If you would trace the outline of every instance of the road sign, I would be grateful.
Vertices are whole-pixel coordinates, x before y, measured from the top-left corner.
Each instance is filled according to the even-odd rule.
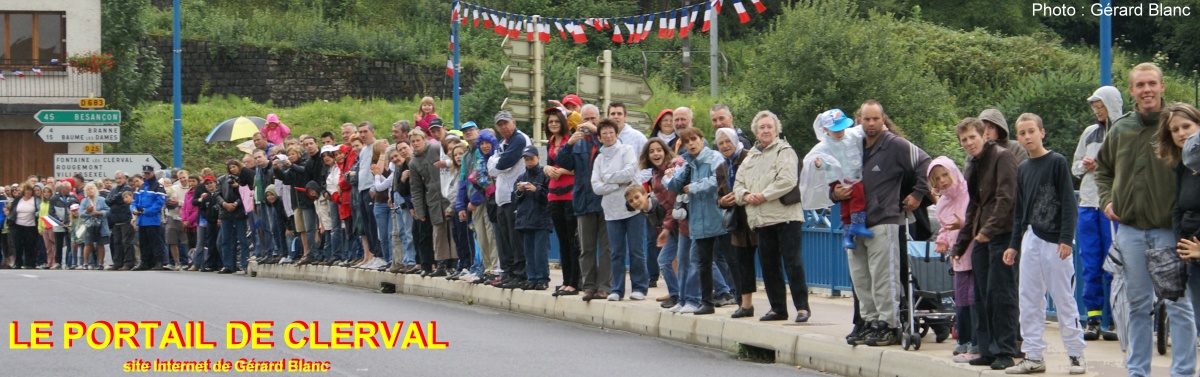
[[[111,143],[120,142],[120,126],[89,126],[73,125],[69,126],[55,125],[43,126],[37,130],[37,135],[45,142],[96,143]]]
[[[647,113],[639,111],[634,111],[626,110],[626,123],[643,133],[647,135],[652,128],[652,120]]]
[[[104,108],[106,105],[104,98],[80,98],[79,101],[79,107],[84,108]]]
[[[513,39],[507,39],[502,45],[504,54],[513,62],[526,63],[532,61],[533,51],[533,42]]]
[[[117,124],[121,122],[121,116],[120,111],[116,110],[41,110],[35,114],[35,118],[41,123],[46,124]]]
[[[510,93],[517,94],[530,94],[533,89],[533,77],[532,72],[529,68],[513,66],[509,65],[502,73],[502,81]]]
[[[612,87],[608,89],[611,101],[619,101],[624,103],[629,107],[642,107],[652,97],[653,92],[649,85],[644,78],[638,75],[616,72],[612,72],[611,83]],[[592,101],[601,101],[604,92],[603,83],[603,71],[579,67],[577,71],[577,93],[582,99]]]
[[[141,172],[143,165],[150,165],[160,169],[167,168],[164,164],[151,155],[147,154],[100,154],[96,155],[78,154],[54,154],[54,173],[56,177],[68,177],[80,173],[86,180],[109,178],[118,170],[128,173],[134,173]]]
[[[530,101],[507,98],[502,102],[501,109],[509,111],[513,116],[515,120],[524,121],[532,121],[534,113],[533,105]]]

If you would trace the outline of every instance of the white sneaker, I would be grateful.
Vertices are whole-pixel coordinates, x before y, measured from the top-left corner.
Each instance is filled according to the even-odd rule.
[[[621,299],[620,295],[616,293],[610,293],[607,298],[608,301],[620,301]]]
[[[280,260],[279,264],[289,264],[293,262],[293,261],[290,257],[286,257],[281,260]]]
[[[630,298],[632,300],[638,301],[646,299],[645,298],[645,294],[636,291],[631,293]]]
[[[1075,375],[1078,374],[1086,374],[1086,360],[1082,355],[1077,357],[1070,357],[1070,363],[1069,374]]]
[[[669,309],[670,312],[675,313],[679,313],[684,307],[685,306],[681,303],[677,303],[676,305]]]
[[[1005,369],[1005,374],[1021,374],[1044,373],[1046,370],[1044,362],[1043,360],[1024,359],[1019,363],[1012,367]]]
[[[689,314],[694,313],[699,310],[699,307],[691,304],[689,304],[685,306],[677,313],[685,314]]]

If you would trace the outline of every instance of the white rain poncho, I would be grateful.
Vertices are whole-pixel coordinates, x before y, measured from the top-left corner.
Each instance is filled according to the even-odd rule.
[[[837,181],[847,186],[862,181],[863,145],[864,134],[860,125],[845,130],[841,140],[833,139],[818,121],[814,121],[814,131],[819,141],[803,159],[803,168],[799,178],[802,196],[802,209],[812,210],[830,207],[834,204],[829,197],[829,185]],[[821,160],[821,167],[817,169],[815,161]]]

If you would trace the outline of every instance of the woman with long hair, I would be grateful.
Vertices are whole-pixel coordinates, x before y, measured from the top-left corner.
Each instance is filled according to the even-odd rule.
[[[90,259],[94,250],[96,254],[97,267],[92,269],[99,269],[103,267],[104,261],[104,245],[109,243],[110,232],[109,225],[106,218],[109,208],[104,198],[99,195],[99,190],[95,184],[89,182],[84,188],[85,197],[81,202],[79,208],[80,219],[86,229],[83,239],[84,248],[83,253],[85,261]]]
[[[680,236],[687,237],[687,222],[677,220],[672,216],[666,215],[660,228],[647,230],[653,232],[655,245],[661,248],[656,260],[668,291],[668,296],[657,298],[662,302],[661,307],[668,309],[686,301],[687,297],[681,293],[681,284],[686,283],[689,277],[696,278],[696,274],[689,274],[691,268],[686,264],[681,264],[677,272],[674,266],[674,262],[677,256]],[[664,183],[665,172],[669,169],[683,165],[684,161],[676,155],[667,141],[658,137],[651,137],[641,152],[638,160],[640,169],[651,169],[652,175],[649,184],[653,196],[662,207],[669,210],[674,208],[677,195],[669,190]],[[698,295],[698,280],[694,286]],[[693,298],[699,300],[698,296]]]
[[[563,275],[563,284],[556,288],[554,295],[577,295],[580,281],[579,249],[576,243],[577,222],[572,203],[572,192],[575,180],[574,171],[562,168],[558,162],[559,152],[574,132],[574,128],[569,124],[567,116],[558,108],[547,109],[544,134],[549,135],[547,147],[548,158],[543,169],[549,181],[548,188],[548,207],[559,243],[560,257]]]
[[[1197,166],[1186,166],[1185,161],[1194,163],[1197,158],[1194,154],[1200,153],[1194,146],[1187,152],[1184,147],[1189,139],[1200,131],[1200,110],[1186,103],[1171,103],[1161,112],[1155,148],[1156,157],[1174,167],[1176,175],[1175,206],[1174,211],[1173,222],[1180,255],[1190,261],[1200,260],[1200,174],[1195,170]],[[1193,306],[1200,300],[1194,292],[1200,288],[1200,265],[1189,263],[1188,289],[1193,292],[1192,296]],[[1194,155],[1185,157],[1185,152]]]

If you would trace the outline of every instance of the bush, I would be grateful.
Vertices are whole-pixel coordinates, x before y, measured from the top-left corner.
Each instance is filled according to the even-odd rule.
[[[1010,128],[1010,139],[1016,140],[1016,121],[1021,113],[1035,113],[1043,119],[1043,125],[1047,132],[1044,142],[1046,148],[1064,155],[1069,159],[1073,157],[1079,138],[1085,128],[1096,123],[1096,119],[1088,108],[1087,98],[1096,90],[1098,77],[1054,71],[1036,75],[1030,75],[1007,91],[998,108],[1004,113]]]

